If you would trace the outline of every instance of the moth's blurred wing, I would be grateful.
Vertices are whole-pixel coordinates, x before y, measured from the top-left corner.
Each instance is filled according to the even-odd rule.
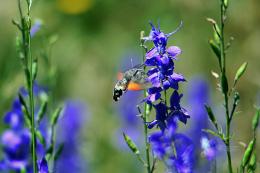
[[[128,85],[127,90],[133,91],[137,91],[144,90],[150,87],[148,82],[144,83],[139,83],[131,81]]]
[[[120,72],[118,72],[117,76],[117,80],[122,80],[124,75],[124,73]]]
[[[142,84],[134,83],[135,82],[130,82],[128,85],[127,90],[134,91],[144,90],[145,88]]]

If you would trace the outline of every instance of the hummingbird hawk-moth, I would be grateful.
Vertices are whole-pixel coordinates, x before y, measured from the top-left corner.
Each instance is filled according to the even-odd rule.
[[[129,69],[122,73],[119,73],[118,76],[118,80],[115,85],[113,93],[113,97],[114,101],[118,101],[121,96],[128,90],[136,91],[144,89],[147,82],[147,77],[143,67],[143,64],[139,65],[137,65]]]

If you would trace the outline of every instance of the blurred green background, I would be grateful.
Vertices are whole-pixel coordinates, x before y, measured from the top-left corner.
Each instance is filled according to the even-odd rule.
[[[38,79],[39,83],[51,87],[56,104],[67,98],[81,99],[87,103],[89,111],[89,118],[82,132],[83,149],[90,172],[95,173],[107,172],[120,173],[141,172],[142,167],[135,159],[127,149],[124,153],[114,145],[115,132],[119,127],[120,121],[117,115],[116,104],[112,99],[112,92],[118,70],[123,58],[128,54],[137,54],[141,60],[142,50],[139,45],[140,30],[144,30],[148,36],[150,30],[149,21],[156,23],[160,21],[161,29],[167,33],[173,31],[181,21],[185,22],[183,28],[169,40],[169,44],[180,46],[183,52],[176,64],[177,72],[183,73],[188,81],[195,75],[202,75],[210,82],[213,102],[220,105],[222,98],[220,92],[216,91],[216,81],[211,74],[211,70],[218,72],[217,61],[207,43],[211,36],[212,30],[211,26],[207,23],[206,18],[211,17],[217,20],[219,16],[219,6],[217,0],[165,0],[161,1],[151,0],[128,0],[124,1],[112,0],[34,0],[32,15],[34,20],[39,19],[43,22],[43,26],[33,39],[33,52],[35,57],[39,58],[40,63]],[[241,103],[239,107],[240,114],[236,117],[233,126],[233,143],[238,149],[234,151],[234,163],[238,166],[243,148],[238,145],[239,141],[248,142],[251,138],[251,119],[254,113],[257,97],[259,93],[260,83],[259,75],[260,71],[260,47],[260,0],[247,1],[239,0],[230,0],[230,5],[226,27],[227,37],[233,36],[235,39],[227,54],[228,78],[232,80],[238,67],[245,61],[249,63],[247,72],[239,82],[238,89],[241,95]],[[0,116],[4,115],[5,111],[10,108],[11,102],[24,82],[20,62],[16,55],[15,38],[18,34],[16,27],[12,25],[11,20],[18,19],[17,2],[13,0],[6,1],[1,0],[0,11]],[[181,85],[184,91],[188,83]],[[127,57],[130,64],[132,57]],[[53,45],[48,44],[57,39]],[[44,57],[47,49],[48,54]],[[258,144],[258,154],[260,149]]]

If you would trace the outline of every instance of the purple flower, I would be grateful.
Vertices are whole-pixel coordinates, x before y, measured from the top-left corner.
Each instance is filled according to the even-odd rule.
[[[30,33],[31,37],[34,37],[35,35],[40,29],[42,25],[42,22],[40,20],[36,20],[34,24],[31,28]]]
[[[171,46],[167,48],[167,44],[168,38],[177,31],[167,34],[161,32],[160,27],[156,28],[153,24],[151,24],[152,28],[149,36],[144,38],[145,41],[153,41],[153,46],[146,54],[145,65],[150,67],[147,72],[148,80],[152,86],[148,90],[148,95],[145,101],[149,104],[153,105],[156,110],[156,119],[148,124],[148,128],[153,128],[156,124],[163,132],[167,127],[167,120],[173,117],[177,117],[182,122],[186,124],[187,120],[189,116],[187,112],[184,108],[180,106],[180,100],[182,96],[178,94],[179,82],[184,82],[185,78],[180,74],[176,73],[174,70],[174,61],[181,52],[180,48],[176,46]],[[161,97],[162,96],[161,92],[169,89],[170,88],[175,89],[171,97],[170,102],[171,103],[170,107],[167,106]],[[154,102],[159,102],[157,104]]]
[[[26,169],[27,173],[31,171],[32,167],[30,152],[31,135],[30,134],[29,129],[26,128],[24,122],[24,115],[22,111],[22,105],[17,96],[14,100],[10,111],[7,112],[4,117],[4,123],[8,125],[10,128],[4,131],[1,136],[1,141],[3,153],[4,158],[3,159],[0,167],[4,167],[5,171],[19,171],[22,169]],[[35,83],[34,88],[35,99],[37,100],[38,98],[45,91],[40,86]],[[37,143],[37,154],[39,155],[45,152],[43,147],[38,140]],[[28,92],[22,87],[19,91],[25,99],[28,99]],[[42,130],[47,130],[46,127],[44,129],[41,122],[39,129],[42,133]],[[36,104],[35,106],[36,108],[40,106]]]
[[[172,172],[176,171],[180,173],[188,173],[192,172],[194,161],[194,146],[192,142],[188,137],[183,134],[177,133],[176,132],[177,125],[175,120],[174,120],[169,124],[169,128],[164,131],[166,132],[156,132],[152,133],[149,139],[152,149],[152,150],[154,154],[158,159],[163,160],[170,172]],[[174,151],[175,149],[176,153]]]
[[[80,134],[81,128],[85,125],[85,121],[87,117],[87,112],[85,104],[83,102],[72,100],[68,100],[65,104],[62,117],[60,117],[59,122],[57,129],[57,134],[59,134],[57,137],[57,143],[63,143],[64,147],[62,152],[58,160],[57,161],[57,168],[56,172],[59,173],[65,173],[78,172],[76,173],[86,172],[86,164],[83,160],[80,149]]]
[[[38,163],[38,173],[49,173],[47,160],[44,158],[46,157],[42,158],[43,159],[39,162],[41,163]]]
[[[205,136],[201,138],[201,142],[200,140],[203,155],[208,159],[206,160],[212,160],[216,157],[217,151],[217,141],[213,139],[210,140]]]

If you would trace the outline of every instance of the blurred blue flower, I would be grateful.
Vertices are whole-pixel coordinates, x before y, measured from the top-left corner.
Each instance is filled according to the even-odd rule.
[[[59,122],[57,129],[57,134],[59,134],[57,137],[57,143],[63,143],[64,147],[62,152],[57,162],[56,168],[56,172],[59,173],[69,173],[74,172],[81,173],[86,172],[86,161],[84,160],[80,150],[80,134],[81,130],[85,124],[85,122],[87,115],[86,105],[82,102],[74,100],[68,100],[65,104],[62,117],[60,117]]]
[[[203,155],[209,160],[211,160],[215,159],[217,152],[217,141],[213,139],[210,140],[205,136],[201,138],[201,146]]]
[[[30,32],[31,37],[34,37],[35,35],[40,29],[42,25],[42,21],[40,20],[36,20],[34,24],[32,26]]]
[[[187,92],[187,103],[189,112],[192,116],[190,123],[190,127],[187,133],[188,135],[193,137],[192,140],[195,146],[195,150],[197,151],[196,160],[196,170],[200,172],[207,172],[211,170],[211,166],[200,157],[202,156],[206,158],[209,162],[216,158],[217,152],[219,155],[218,147],[219,143],[217,141],[215,137],[209,138],[207,133],[202,130],[211,128],[207,113],[205,109],[205,104],[210,105],[210,89],[209,85],[206,80],[202,77],[196,76],[198,77],[193,77],[190,81],[188,85]]]
[[[48,164],[46,159],[44,158],[46,157],[42,158],[43,159],[39,162],[41,163],[38,163],[38,173],[49,173]]]
[[[176,132],[177,127],[176,120],[173,120],[165,131],[164,133],[159,131],[160,132],[155,132],[150,135],[149,140],[154,154],[158,159],[163,160],[167,167],[169,172],[174,172],[176,171],[180,173],[191,173],[193,169],[194,161],[194,146],[191,139],[189,139],[186,135],[182,134]],[[173,152],[176,151],[176,153]]]
[[[22,169],[26,169],[28,173],[32,170],[30,150],[31,136],[28,128],[25,127],[24,120],[24,116],[22,110],[22,105],[18,97],[16,97],[13,102],[11,110],[6,113],[3,118],[5,124],[6,124],[10,127],[4,131],[1,136],[1,141],[4,158],[2,160],[0,166],[0,171],[2,167],[6,171],[18,171],[18,172]],[[37,101],[37,98],[46,91],[35,82],[34,89],[34,93]],[[37,153],[39,156],[44,155],[44,148],[37,140]],[[19,93],[23,95],[24,98],[28,98],[28,94],[24,87],[19,89]],[[47,131],[47,127],[42,125],[42,122],[39,127],[42,132],[42,130]],[[37,108],[37,105],[34,106]]]

